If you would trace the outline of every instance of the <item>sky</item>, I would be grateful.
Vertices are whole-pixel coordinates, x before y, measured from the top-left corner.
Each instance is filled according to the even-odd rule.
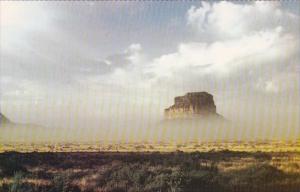
[[[299,93],[300,51],[299,47],[300,25],[300,3],[296,1],[240,2],[223,1],[219,2],[100,2],[91,1],[65,2],[48,2],[44,1],[28,2],[0,1],[0,111],[12,121],[27,126],[7,129],[2,128],[2,139],[14,140],[23,139],[31,141],[42,140],[146,140],[150,141],[167,139],[175,141],[222,139],[300,139],[300,100]],[[231,122],[231,126],[216,126],[212,124],[197,126],[188,125],[180,128],[160,128],[159,124],[163,119],[163,110],[173,104],[173,98],[191,91],[207,91],[213,95],[219,113]]]

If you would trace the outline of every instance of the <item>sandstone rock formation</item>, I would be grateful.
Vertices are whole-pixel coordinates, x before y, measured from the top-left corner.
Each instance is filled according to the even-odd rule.
[[[206,92],[191,92],[181,96],[175,97],[175,101],[174,105],[170,106],[169,108],[165,109],[165,117],[168,119],[189,118],[192,117],[214,116],[218,117],[220,116],[216,111],[216,106],[214,102],[213,97],[212,95]]]

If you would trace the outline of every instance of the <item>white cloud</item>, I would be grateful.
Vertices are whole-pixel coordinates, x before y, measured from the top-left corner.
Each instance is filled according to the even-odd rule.
[[[52,25],[51,20],[54,16],[48,12],[43,9],[41,5],[35,2],[20,2],[4,1],[0,1],[0,27],[1,31],[0,35],[1,39],[1,44],[0,48],[1,52],[7,51],[12,52],[18,49],[22,51],[19,47],[25,48],[24,47],[28,48],[29,46],[24,42],[27,34],[36,33],[37,31],[42,32],[49,31]]]
[[[142,48],[140,44],[132,44],[125,50],[125,54],[129,55],[126,58],[133,64],[138,64],[144,61],[141,60],[143,59],[143,55],[141,54]]]
[[[250,88],[269,93],[276,93],[294,88],[288,83],[278,85],[278,79],[274,76],[286,76],[285,81],[294,81],[297,75],[286,75],[286,73],[296,73],[288,69],[290,65],[297,65],[297,61],[291,63],[291,59],[296,57],[299,52],[299,35],[297,31],[291,30],[290,24],[300,19],[287,11],[283,11],[277,2],[268,3],[240,4],[236,4],[228,2],[208,3],[202,2],[202,6],[198,8],[192,6],[187,13],[188,17],[187,23],[193,27],[198,26],[199,34],[213,31],[209,36],[213,41],[209,42],[201,39],[197,41],[186,42],[179,44],[176,51],[172,53],[161,55],[152,59],[148,59],[145,52],[140,44],[136,43],[130,45],[125,49],[123,57],[129,62],[124,68],[119,68],[108,74],[103,77],[93,77],[92,83],[100,79],[114,85],[127,86],[139,88],[152,88],[162,86],[171,87],[186,86],[187,90],[199,87],[208,87],[214,84],[217,89],[223,86],[226,81],[228,87],[240,86],[246,89]],[[241,27],[238,31],[233,31],[228,29],[236,28],[236,24]],[[218,38],[220,34],[225,34],[222,39]],[[191,82],[198,82],[197,85],[192,85]],[[286,24],[281,22],[283,21],[290,21]],[[222,15],[226,13],[230,15]]]
[[[270,80],[264,81],[260,79],[257,83],[256,86],[257,89],[264,92],[269,93],[278,93],[279,91],[279,87],[276,83],[275,81]]]
[[[279,90],[278,86],[273,83],[275,82],[269,81],[266,82],[266,88],[265,86],[266,90],[266,91],[271,92],[278,92]]]
[[[107,65],[111,65],[112,64],[111,61],[107,60],[106,58],[103,62]]]
[[[250,67],[254,68],[260,65],[268,65],[271,67],[276,67],[275,65],[281,62],[285,62],[299,50],[299,39],[293,35],[287,34],[282,34],[279,30],[275,29],[274,31],[266,32],[259,32],[253,35],[245,36],[244,37],[231,40],[217,41],[210,44],[206,43],[198,42],[184,43],[178,46],[177,52],[161,56],[153,61],[151,70],[155,73],[157,77],[164,77],[162,76],[170,77],[177,72],[184,69],[191,69],[199,75],[211,74],[217,76],[222,76],[227,75],[242,68]],[[287,52],[281,51],[283,50],[290,50]]]
[[[221,84],[228,79],[237,80],[232,77],[239,75],[244,76],[251,75],[251,80],[254,85],[258,84],[259,76],[265,76],[264,82],[270,81],[270,74],[264,73],[269,68],[277,71],[277,66],[288,65],[290,59],[299,53],[299,33],[293,30],[297,28],[298,17],[282,9],[279,2],[257,2],[250,4],[237,4],[229,2],[220,2],[212,3],[202,2],[200,7],[192,6],[186,13],[188,26],[195,28],[200,35],[206,34],[202,38],[192,41],[179,44],[176,51],[172,53],[161,55],[152,59],[147,58],[147,54],[140,43],[133,43],[120,54],[114,57],[108,58],[94,63],[88,60],[84,59],[78,65],[80,69],[78,73],[84,72],[88,75],[82,74],[73,78],[80,82],[84,82],[84,79],[93,84],[98,82],[117,85],[143,87],[151,87],[151,85],[156,85],[163,81],[167,87],[170,82],[175,85],[200,79],[207,82],[207,77],[214,80],[216,84]],[[68,70],[77,65],[72,63],[74,59],[71,53],[72,60],[65,62],[70,62]],[[75,69],[69,71],[74,74]],[[268,89],[273,90],[270,84]],[[206,38],[212,40],[206,42]],[[62,64],[56,64],[61,68]],[[54,56],[58,55],[55,51]],[[291,65],[296,65],[297,62]],[[99,68],[97,71],[95,67]]]
[[[181,43],[178,47],[176,52],[163,55],[154,59],[146,71],[154,75],[153,81],[159,82],[163,79],[178,85],[188,79],[193,80],[211,77],[215,79],[214,83],[221,84],[229,79],[231,79],[227,86],[246,83],[251,84],[255,87],[259,82],[261,77],[265,80],[261,90],[275,93],[285,88],[279,89],[270,79],[277,78],[269,76],[281,75],[285,73],[289,65],[297,65],[298,60],[291,64],[291,59],[296,57],[299,52],[299,32],[296,30],[299,25],[299,17],[283,10],[278,2],[256,2],[253,4],[236,4],[229,2],[220,2],[211,4],[206,2],[201,2],[202,6],[198,8],[192,6],[187,13],[187,22],[189,26],[196,28],[199,34],[205,34],[199,41]],[[247,78],[249,82],[242,82],[234,77]],[[293,75],[285,80],[293,81],[296,76]],[[282,86],[290,87],[289,82]],[[206,38],[212,40],[206,42]]]
[[[104,62],[107,65],[112,66],[112,70],[108,73],[104,74],[94,74],[96,75],[86,77],[81,83],[89,84],[93,87],[100,83],[103,85],[107,84],[106,85],[118,87],[137,87],[135,88],[147,86],[147,82],[144,75],[144,71],[145,67],[149,61],[148,61],[146,56],[141,45],[137,43],[136,44],[132,44],[127,47],[123,52],[123,53],[118,55],[118,63],[114,62],[113,59],[105,59]]]
[[[275,27],[282,26],[286,26],[286,30],[291,30],[294,26],[291,25],[291,22],[297,25],[297,16],[285,11],[281,11],[280,2],[255,2],[252,4],[237,4],[230,2],[223,1],[221,2],[211,4],[206,2],[201,2],[202,6],[198,8],[194,6],[189,9],[187,13],[187,18],[188,24],[202,33],[211,34],[217,38],[240,37],[258,31],[267,30],[271,30]]]

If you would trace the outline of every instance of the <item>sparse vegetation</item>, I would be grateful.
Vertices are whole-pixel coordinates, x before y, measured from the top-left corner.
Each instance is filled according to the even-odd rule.
[[[16,172],[11,183],[9,184],[8,191],[11,192],[31,192],[35,191],[33,186],[23,181],[26,179],[25,173],[21,172]]]
[[[169,153],[161,153],[157,152],[149,153],[113,153],[111,152],[101,153],[4,153],[0,154],[2,180],[0,182],[0,191],[7,192],[120,192],[133,192],[137,191],[154,192],[160,191],[165,192],[187,192],[202,191],[217,192],[221,191],[236,192],[250,192],[254,191],[261,192],[295,192],[300,188],[299,153],[262,153],[234,152],[226,150],[217,152],[201,152],[185,153],[180,151]]]
[[[16,173],[22,171],[22,172],[26,172],[26,168],[23,165],[22,160],[18,154],[14,152],[10,152],[12,153],[8,153],[8,158],[0,158],[0,176],[12,176]]]

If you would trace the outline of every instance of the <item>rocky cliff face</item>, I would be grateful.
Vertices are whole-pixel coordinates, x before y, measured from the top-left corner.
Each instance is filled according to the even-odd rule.
[[[206,92],[192,92],[188,93],[183,96],[175,97],[174,105],[170,106],[169,108],[165,109],[165,117],[168,119],[187,118],[191,117],[210,116],[219,116],[216,112],[216,106],[214,102],[213,97],[212,95]]]

